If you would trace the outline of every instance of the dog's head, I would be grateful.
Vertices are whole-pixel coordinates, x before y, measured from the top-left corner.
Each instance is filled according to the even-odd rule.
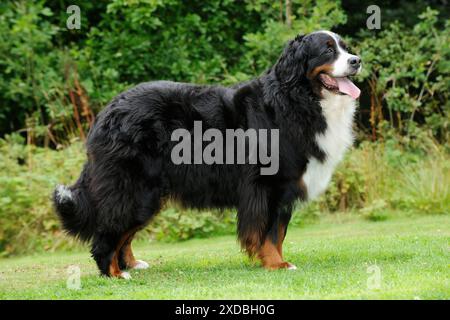
[[[357,56],[349,53],[346,45],[338,35],[329,31],[319,31],[303,36],[298,36],[293,40],[289,42],[275,67],[276,74],[281,83],[288,86],[297,85],[305,81],[310,81],[313,88],[319,93],[323,90],[327,90],[336,94],[345,94],[350,96],[355,99],[359,98],[360,91],[352,82],[348,77],[353,76],[360,72],[361,68],[361,59]]]

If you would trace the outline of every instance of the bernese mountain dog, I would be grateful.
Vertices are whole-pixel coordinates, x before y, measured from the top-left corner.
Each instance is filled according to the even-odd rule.
[[[128,268],[142,269],[149,267],[146,262],[134,259],[131,243],[136,232],[145,227],[160,210],[167,200],[174,200],[185,207],[201,209],[210,208],[237,208],[237,235],[243,249],[251,256],[260,259],[263,267],[271,270],[280,268],[295,269],[294,265],[283,260],[282,247],[295,200],[307,201],[315,198],[325,190],[334,169],[352,143],[352,125],[356,102],[361,91],[348,79],[362,70],[360,57],[350,53],[343,40],[335,33],[328,31],[319,31],[299,36],[288,42],[277,62],[258,78],[229,87],[190,84],[164,81],[143,83],[118,95],[99,113],[87,139],[87,160],[79,178],[73,186],[57,186],[53,194],[54,206],[65,230],[70,234],[91,244],[91,253],[102,275],[129,279]],[[229,164],[221,163],[174,163],[171,154],[175,143],[171,136],[178,128],[192,133],[196,121],[200,121],[204,130],[213,128],[224,132],[228,129],[278,130],[278,171],[274,174],[262,175],[260,169],[265,166],[261,161]]]

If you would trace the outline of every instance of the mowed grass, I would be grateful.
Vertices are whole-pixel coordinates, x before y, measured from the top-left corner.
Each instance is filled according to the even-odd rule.
[[[138,258],[147,260],[151,265],[150,269],[131,272],[133,278],[129,281],[99,277],[94,263],[89,256],[88,251],[77,253],[50,253],[27,257],[0,260],[0,299],[450,299],[450,257],[449,253],[450,216],[427,216],[404,218],[395,218],[380,222],[371,222],[356,218],[347,219],[345,215],[338,215],[323,222],[301,228],[290,228],[285,244],[285,257],[299,268],[294,271],[287,270],[267,271],[260,268],[257,262],[252,262],[241,253],[234,237],[228,236],[206,239],[197,239],[174,244],[142,243],[136,245],[135,251]],[[67,289],[68,268],[73,265],[79,266],[81,271],[81,290]]]

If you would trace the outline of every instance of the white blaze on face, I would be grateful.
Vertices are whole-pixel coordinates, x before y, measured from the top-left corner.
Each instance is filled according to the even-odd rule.
[[[334,33],[329,31],[320,31],[332,37],[336,44],[337,52],[338,55],[336,60],[333,64],[333,70],[331,74],[334,77],[345,77],[349,75],[352,71],[349,62],[349,58],[357,58],[357,56],[350,54],[339,45],[339,40],[338,36]]]

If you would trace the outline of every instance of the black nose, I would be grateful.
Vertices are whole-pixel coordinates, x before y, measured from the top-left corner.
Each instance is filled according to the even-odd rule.
[[[348,63],[354,68],[359,68],[361,61],[360,57],[354,56],[348,59]]]

